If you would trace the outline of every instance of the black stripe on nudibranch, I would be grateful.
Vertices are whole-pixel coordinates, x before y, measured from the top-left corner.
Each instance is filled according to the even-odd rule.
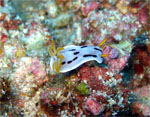
[[[99,51],[102,52],[99,48],[94,48],[94,49]]]
[[[89,46],[81,46],[81,48],[84,48]]]
[[[67,62],[69,64],[76,60],[78,57],[75,57],[75,58]]]
[[[63,61],[62,64],[63,65],[67,62]]]
[[[68,50],[71,51],[75,51],[77,49],[70,49],[72,50]]]
[[[71,61],[75,61],[78,57],[76,57]]]
[[[72,54],[76,55],[80,53],[79,52],[75,52]]]
[[[72,60],[71,60],[67,62],[68,64],[72,63]]]
[[[98,56],[94,55],[86,54],[87,55],[83,55],[83,57],[95,57],[96,58]]]

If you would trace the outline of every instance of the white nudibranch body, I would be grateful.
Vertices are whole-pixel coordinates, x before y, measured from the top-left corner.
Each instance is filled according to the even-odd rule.
[[[103,62],[103,58],[101,57],[106,57],[107,55],[102,54],[102,49],[98,46],[78,46],[72,45],[59,48],[56,49],[54,43],[54,41],[52,41],[52,45],[49,48],[49,53],[51,57],[50,60],[50,68],[52,72],[63,73],[70,71],[77,68],[78,67],[84,63],[90,61],[94,60],[98,62],[98,63],[102,63]],[[107,40],[105,40],[99,45],[101,45]]]
[[[67,46],[63,48],[65,49],[60,51],[60,52],[64,57],[64,58],[61,62],[61,66],[59,71],[60,73],[64,73],[72,70],[75,69],[84,63],[90,61],[94,60],[98,62],[98,63],[102,63],[103,59],[103,58],[101,57],[102,51],[98,46],[78,46],[70,45],[72,46]],[[55,57],[51,57],[50,62],[50,66],[52,70],[53,68],[54,61],[56,61],[58,59],[57,56],[53,56]]]

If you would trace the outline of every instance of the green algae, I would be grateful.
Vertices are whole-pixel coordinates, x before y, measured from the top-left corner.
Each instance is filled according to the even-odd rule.
[[[89,93],[87,86],[87,84],[83,83],[81,83],[77,86],[76,87],[77,91],[82,95],[88,95]]]
[[[111,46],[118,49],[119,51],[122,55],[126,55],[126,53],[131,53],[133,46],[131,41],[130,40],[126,40],[124,41],[123,41],[118,44],[113,44],[109,45]]]

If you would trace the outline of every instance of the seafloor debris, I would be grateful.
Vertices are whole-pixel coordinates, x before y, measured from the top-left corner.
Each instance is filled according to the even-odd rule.
[[[150,115],[150,85],[146,85],[148,86],[144,86],[140,88],[135,89],[134,92],[137,97],[137,101],[133,103],[133,107],[132,107],[135,112],[141,114],[139,115],[143,116],[141,115],[148,116]]]
[[[70,0],[0,0],[0,116],[73,116],[78,116],[76,117],[86,116],[150,116],[150,43],[150,26],[149,22],[150,18],[150,4],[149,0],[99,0],[95,1],[85,0],[78,0],[76,1]],[[97,46],[107,38],[106,43],[102,45],[102,54],[106,55],[102,63],[100,64],[94,61],[88,62],[73,70],[62,74],[56,74],[51,72],[49,61],[50,61],[49,48],[52,43],[52,40],[54,40],[56,48],[62,47],[70,45],[84,46],[86,45]],[[56,52],[52,50],[51,54],[55,53]]]

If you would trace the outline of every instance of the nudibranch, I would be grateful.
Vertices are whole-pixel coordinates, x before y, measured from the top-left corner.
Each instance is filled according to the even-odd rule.
[[[54,43],[53,39],[50,47],[49,48],[49,53],[51,57],[50,60],[50,69],[55,72],[60,73],[64,73],[72,70],[75,69],[84,63],[90,61],[94,60],[98,62],[98,63],[102,63],[103,61],[103,57],[108,56],[104,54],[102,54],[102,50],[99,46],[101,46],[104,42],[105,44],[106,39],[99,44],[100,45],[98,46],[86,46],[88,45],[81,46],[77,46],[73,45],[62,47],[56,49]]]

